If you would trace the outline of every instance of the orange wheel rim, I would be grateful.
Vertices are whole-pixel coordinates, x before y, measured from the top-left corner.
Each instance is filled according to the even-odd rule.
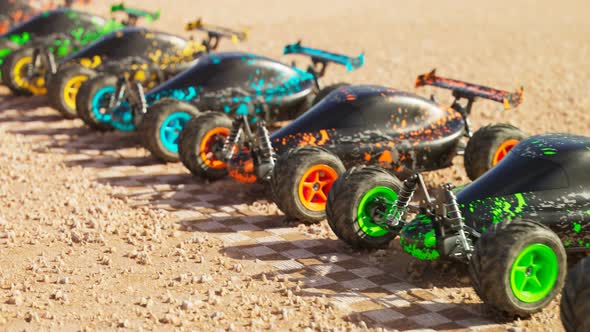
[[[226,168],[226,163],[223,161],[216,158],[215,153],[215,148],[219,146],[220,142],[222,145],[226,138],[230,133],[230,129],[223,127],[216,127],[207,132],[201,141],[200,148],[200,156],[203,161],[209,168],[216,169],[221,169]]]
[[[324,211],[328,194],[334,182],[338,177],[336,170],[329,166],[324,164],[318,164],[309,168],[301,178],[298,189],[299,200],[306,209],[313,211]]]
[[[511,139],[504,142],[499,146],[494,155],[493,162],[493,166],[497,165],[519,142],[519,141],[515,139]]]

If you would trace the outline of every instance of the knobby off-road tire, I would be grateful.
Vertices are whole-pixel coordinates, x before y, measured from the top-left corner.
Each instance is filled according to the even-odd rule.
[[[520,219],[506,221],[492,225],[477,242],[476,248],[470,261],[469,268],[474,288],[482,301],[496,310],[512,316],[526,317],[541,310],[551,302],[559,292],[563,285],[567,267],[567,257],[563,246],[558,236],[548,228],[536,222]]]
[[[232,125],[232,121],[226,114],[217,112],[205,112],[190,120],[185,126],[179,138],[179,153],[181,162],[186,166],[193,175],[206,179],[215,180],[225,177],[228,173],[226,165],[223,161],[214,158],[213,151],[218,151],[223,147],[223,143],[231,130]],[[212,151],[202,151],[202,145]]]
[[[27,66],[31,64],[34,51],[34,48],[21,48],[12,52],[5,58],[1,68],[2,74],[2,81],[11,91],[15,95],[22,95],[27,96],[35,94],[30,89],[28,80],[24,75]],[[42,89],[38,89],[38,94],[44,94],[44,88]]]
[[[199,114],[198,108],[188,103],[181,101],[172,99],[157,102],[150,106],[147,112],[144,116],[138,127],[138,131],[142,145],[157,158],[166,162],[174,162],[179,160],[178,145],[178,140],[183,128],[186,123]]]
[[[574,268],[569,271],[562,293],[560,308],[560,314],[563,326],[567,332],[575,332],[590,331],[590,256],[580,261]]]
[[[78,65],[74,65],[60,70],[55,74],[52,77],[47,87],[48,89],[48,97],[51,106],[62,114],[65,118],[70,119],[76,118],[78,115],[76,111],[77,100],[82,84],[90,78],[96,76],[96,72],[94,70]]]
[[[102,74],[89,79],[82,84],[78,92],[76,99],[76,111],[78,116],[86,125],[92,129],[100,131],[111,131],[115,129],[105,120],[107,116],[108,102],[112,95],[116,93],[116,87],[117,79],[115,76]]]
[[[334,182],[345,170],[343,163],[337,156],[325,149],[318,147],[306,146],[293,149],[279,157],[275,165],[271,178],[271,187],[273,199],[279,208],[288,218],[310,223],[317,222],[325,219],[325,205],[330,191]]]
[[[398,234],[382,228],[374,222],[380,213],[386,212],[389,206],[381,201],[385,199],[390,205],[395,202],[403,184],[397,177],[378,167],[367,166],[363,167],[353,168],[345,173],[335,182],[329,195],[326,210],[328,223],[335,234],[342,240],[355,249],[377,249],[386,248],[391,240],[395,238]]]
[[[508,124],[496,124],[483,127],[476,131],[473,136],[469,141],[465,150],[464,161],[465,169],[468,176],[471,180],[475,180],[492,168],[519,142],[526,138],[526,135],[518,128]]]

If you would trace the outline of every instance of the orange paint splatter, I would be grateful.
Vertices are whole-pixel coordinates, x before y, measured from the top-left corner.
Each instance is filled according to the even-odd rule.
[[[392,155],[390,151],[389,150],[385,150],[381,155],[378,160],[382,163],[386,163],[391,164],[393,161]]]

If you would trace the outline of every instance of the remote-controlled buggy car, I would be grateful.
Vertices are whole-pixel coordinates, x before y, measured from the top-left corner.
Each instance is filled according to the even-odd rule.
[[[35,15],[45,11],[54,9],[59,5],[58,1],[52,0],[0,0],[0,34],[6,33],[9,29],[19,23],[27,21]],[[63,2],[65,7],[69,7],[76,2],[87,3],[90,1],[88,0],[77,1],[71,0],[67,0]]]
[[[111,12],[125,12],[129,18],[121,23],[113,19],[106,19],[100,16],[65,8],[45,12],[24,23],[12,28],[9,32],[2,36],[3,42],[10,51],[2,53],[2,82],[16,94],[33,94],[38,95],[47,93],[46,82],[57,69],[55,61],[79,50],[83,47],[114,31],[119,30],[127,26],[134,26],[140,16],[152,21],[159,17],[159,13],[151,13],[119,5],[111,6]]]
[[[206,24],[200,19],[186,25],[186,31],[198,30],[207,33],[207,38],[201,42],[197,42],[192,39],[188,41],[183,41],[184,45],[176,46],[159,47],[148,51],[144,50],[134,51],[133,55],[121,60],[104,62],[100,67],[93,69],[101,74],[99,75],[93,74],[90,79],[82,84],[76,99],[76,113],[89,127],[99,130],[108,130],[112,128],[104,118],[110,118],[109,110],[122,103],[127,105],[130,101],[140,103],[144,94],[144,89],[150,89],[193,66],[199,57],[216,49],[222,38],[229,38],[236,43],[248,38],[248,30],[236,31],[227,28]],[[120,48],[123,46],[110,44],[105,49]],[[122,45],[129,44],[125,40]],[[115,39],[114,43],[121,43]],[[127,51],[132,51],[127,47]],[[72,75],[63,75],[68,77]]]
[[[463,188],[454,188],[449,184],[443,186],[440,195],[430,196],[419,172],[402,182],[388,171],[374,167],[352,168],[335,182],[329,194],[326,210],[329,224],[339,238],[355,248],[384,248],[399,233],[402,248],[411,255],[422,260],[453,259],[468,263],[474,288],[483,301],[500,311],[517,316],[527,316],[544,308],[561,290],[567,269],[566,252],[586,251],[590,250],[590,138],[563,134],[548,134],[530,137],[515,146],[500,163],[475,181]],[[424,197],[417,206],[411,205],[412,197],[419,188]],[[406,221],[408,212],[417,213],[411,221]]]
[[[590,331],[590,256],[580,261],[574,268],[569,271],[562,294],[560,306],[560,314],[563,326],[567,332],[577,332]],[[586,213],[590,213],[588,210]]]
[[[327,64],[331,62],[344,65],[351,71],[363,65],[364,58],[362,54],[355,58],[304,47],[297,43],[285,47],[285,54],[301,54],[310,56],[313,64],[305,71],[262,56],[240,52],[215,53],[202,57],[195,66],[152,90],[139,100],[119,106],[112,111],[111,124],[119,130],[132,130],[138,128],[141,142],[154,155],[165,161],[178,161],[178,138],[184,124],[201,111],[215,111],[206,115],[208,124],[212,123],[209,118],[219,116],[228,119],[236,116],[249,115],[250,121],[291,119],[308,109],[314,98],[320,97],[333,87],[325,87],[323,92],[318,92],[318,80],[325,72]]]
[[[399,173],[407,169],[426,171],[449,167],[454,157],[465,150],[465,165],[471,177],[476,178],[500,160],[506,151],[523,138],[524,134],[514,127],[507,125],[495,125],[482,128],[473,135],[468,120],[475,97],[481,97],[505,103],[506,108],[516,107],[522,100],[522,89],[515,94],[439,77],[432,72],[418,77],[418,87],[427,84],[452,89],[456,99],[451,107],[444,107],[431,100],[387,87],[362,85],[341,87],[289,125],[268,136],[263,124],[258,124],[255,135],[245,117],[239,117],[233,121],[222,114],[201,115],[188,124],[180,139],[181,160],[194,174],[213,179],[228,174],[241,182],[270,181],[275,203],[290,218],[311,222],[324,219],[326,199],[332,184],[347,167],[362,164],[377,164]],[[469,139],[466,150],[462,141],[463,137]],[[466,106],[461,105],[462,98],[467,100]]]

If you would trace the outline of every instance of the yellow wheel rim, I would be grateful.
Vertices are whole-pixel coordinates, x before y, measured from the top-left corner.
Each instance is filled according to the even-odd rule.
[[[76,97],[80,87],[84,81],[85,81],[89,78],[84,75],[76,75],[66,82],[65,87],[64,85],[63,95],[66,106],[71,109],[76,109]]]
[[[27,56],[18,60],[15,64],[13,68],[13,73],[14,83],[19,87],[28,90],[35,95],[41,95],[46,94],[45,80],[43,75],[33,78],[33,80],[29,81],[26,73],[29,66],[32,65],[32,56]]]

